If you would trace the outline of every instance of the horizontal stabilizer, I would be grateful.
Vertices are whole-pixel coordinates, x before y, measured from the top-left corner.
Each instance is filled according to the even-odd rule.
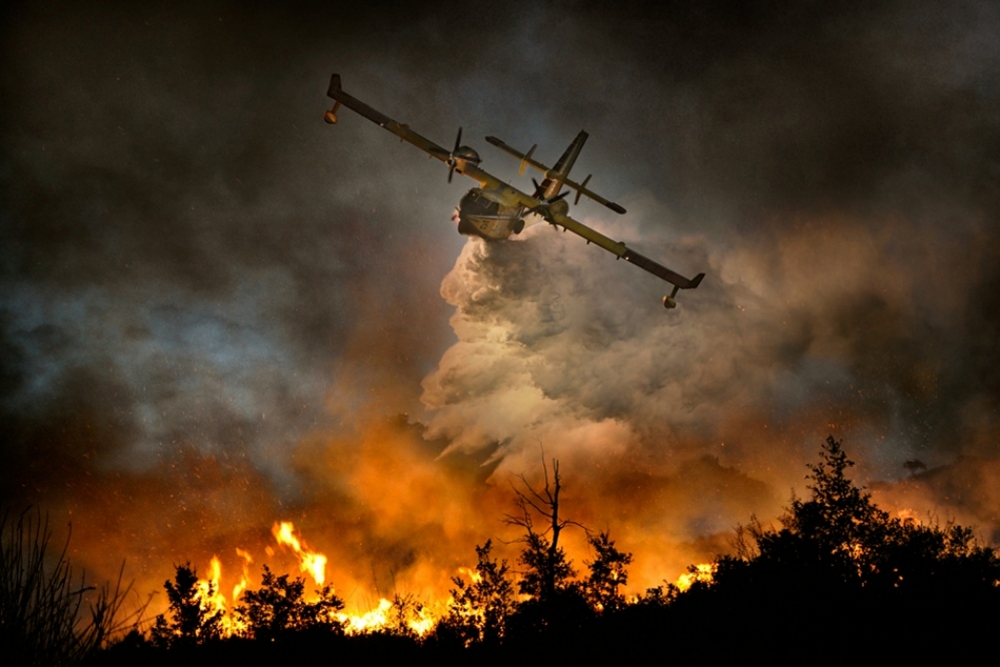
[[[487,142],[499,148],[505,152],[521,160],[522,173],[525,166],[530,165],[548,176],[552,170],[542,163],[532,158],[534,147],[526,155],[494,136],[486,136]],[[590,179],[589,175],[582,185],[564,177],[557,177],[565,186],[577,191],[577,202],[580,194],[592,200],[605,206],[618,214],[624,214],[627,209],[616,203],[610,201],[586,187],[586,182]]]
[[[336,98],[335,93],[342,90],[341,81],[340,75],[335,73],[331,75],[331,79],[327,95],[332,98]]]
[[[621,256],[621,258],[672,284],[681,289],[696,289],[704,278],[704,273],[698,274],[694,279],[689,279],[628,248]]]

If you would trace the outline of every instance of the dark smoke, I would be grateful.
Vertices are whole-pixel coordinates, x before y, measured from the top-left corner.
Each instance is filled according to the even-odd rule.
[[[292,10],[217,1],[156,9],[111,3],[95,7],[26,2],[3,9],[0,246],[0,498],[8,505],[38,504],[116,538],[121,554],[149,568],[264,539],[278,514],[304,520],[322,548],[358,562],[374,551],[387,570],[447,583],[448,569],[499,528],[510,473],[537,473],[540,449],[561,459],[582,520],[619,529],[623,545],[645,557],[648,583],[725,547],[725,533],[752,513],[773,518],[828,432],[843,438],[860,471],[896,509],[962,519],[996,542],[1000,510],[993,470],[998,460],[1000,123],[997,119],[1000,11],[987,2],[673,3],[658,9],[584,2],[519,4],[499,15],[491,4],[301,5]],[[664,284],[576,238],[539,225],[507,245],[459,239],[447,218],[470,182],[447,185],[442,167],[349,111],[335,128],[321,123],[331,71],[358,97],[446,146],[460,125],[490,172],[528,188],[514,161],[487,149],[480,137],[492,133],[551,162],[582,127],[592,135],[574,171],[630,211],[622,218],[582,201],[573,215],[686,274],[706,271],[706,282],[666,315],[658,305]],[[158,541],[203,552],[182,555],[134,545]],[[916,459],[929,471],[910,476],[902,465]]]

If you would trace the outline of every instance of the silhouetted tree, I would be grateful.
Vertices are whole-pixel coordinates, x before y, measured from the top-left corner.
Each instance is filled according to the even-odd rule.
[[[576,573],[561,547],[553,549],[552,544],[545,536],[535,532],[531,526],[527,526],[523,549],[517,561],[524,567],[518,585],[519,592],[538,601],[552,600],[557,594],[569,588]]]
[[[838,649],[886,641],[889,630],[902,632],[932,619],[937,627],[967,632],[990,619],[974,610],[995,608],[1000,602],[1000,563],[992,549],[978,545],[970,529],[954,526],[921,525],[911,519],[894,518],[877,506],[868,494],[845,474],[852,465],[838,441],[831,437],[823,444],[818,464],[810,465],[808,500],[793,498],[777,529],[762,526],[755,518],[737,533],[736,554],[716,559],[712,583],[699,585],[675,597],[674,611],[679,622],[695,627],[710,620],[723,632],[746,639],[780,626],[788,658],[815,640],[814,628],[849,623],[853,631],[833,637]]]
[[[565,519],[560,515],[562,485],[558,461],[554,460],[551,480],[543,458],[544,486],[538,491],[521,476],[525,490],[514,487],[519,514],[507,515],[506,522],[524,529],[524,536],[518,540],[524,544],[518,561],[523,567],[518,585],[520,593],[530,597],[520,603],[508,626],[516,643],[536,644],[544,636],[544,641],[555,642],[578,636],[593,614],[583,595],[582,587],[574,579],[576,573],[559,542],[561,532],[571,524],[586,529],[575,521]],[[544,528],[540,531],[533,520],[536,515],[542,519]]]
[[[591,574],[584,583],[584,596],[595,610],[602,612],[610,612],[620,609],[625,603],[625,598],[619,589],[627,584],[627,567],[632,561],[632,554],[619,551],[607,533],[603,531],[596,536],[590,536],[588,540],[596,555],[593,561],[586,562]]]
[[[344,608],[344,602],[335,595],[330,584],[317,592],[318,598],[315,602],[307,602],[303,599],[305,584],[302,578],[289,579],[289,575],[275,576],[265,564],[263,571],[261,588],[257,590],[246,590],[242,596],[243,603],[236,608],[236,614],[246,625],[246,632],[251,638],[273,640],[288,633],[312,630],[323,630],[339,634],[344,629],[336,614]]]
[[[791,508],[781,520],[787,534],[794,535],[820,567],[826,568],[841,581],[859,583],[878,571],[880,551],[892,534],[898,530],[899,522],[890,520],[888,513],[881,510],[871,500],[870,495],[854,484],[844,473],[854,464],[842,449],[841,443],[830,436],[822,447],[819,463],[810,465],[811,474],[806,477],[814,482],[807,487],[813,493],[809,501],[793,499]],[[759,546],[763,555],[771,549],[768,543],[769,536],[765,534]]]
[[[200,587],[196,569],[187,563],[176,567],[175,580],[164,583],[169,602],[170,622],[163,613],[157,616],[151,633],[154,644],[164,648],[179,645],[192,645],[221,637],[223,610],[211,610],[207,601],[215,595],[214,585],[207,583],[204,593]]]
[[[465,647],[478,643],[489,645],[498,645],[504,637],[508,620],[516,608],[514,587],[508,576],[508,566],[505,560],[499,563],[491,557],[492,544],[489,539],[484,545],[476,547],[477,559],[476,569],[469,582],[460,577],[452,578],[457,588],[450,590],[452,599],[447,615],[440,621],[437,631],[439,637],[455,640]]]
[[[386,624],[382,630],[383,634],[412,639],[417,639],[420,634],[413,626],[426,622],[424,603],[411,593],[402,594],[396,593],[393,597]]]
[[[506,523],[521,527],[525,533],[520,540],[525,544],[518,561],[525,567],[518,585],[520,592],[539,601],[545,601],[568,588],[571,580],[576,574],[558,543],[562,530],[568,526],[581,524],[560,517],[560,496],[562,489],[558,460],[553,460],[553,474],[550,482],[548,470],[543,458],[544,485],[541,491],[537,491],[524,476],[520,477],[526,491],[513,487],[516,497],[515,502],[519,510],[519,514],[507,515]],[[545,522],[544,529],[539,533],[535,526],[533,512],[538,514]]]

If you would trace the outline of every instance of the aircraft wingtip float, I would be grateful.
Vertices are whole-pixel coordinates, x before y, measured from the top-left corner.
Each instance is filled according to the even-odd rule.
[[[459,232],[466,235],[477,235],[488,241],[502,240],[523,230],[526,217],[533,215],[555,226],[574,233],[673,285],[671,294],[663,297],[663,305],[668,309],[677,307],[675,299],[679,290],[697,288],[706,274],[701,273],[689,279],[617,242],[568,216],[569,204],[564,200],[572,191],[576,191],[575,204],[583,195],[621,215],[626,209],[587,188],[589,175],[579,183],[569,179],[569,172],[589,135],[582,130],[551,169],[533,158],[534,146],[523,154],[493,136],[485,138],[489,143],[521,160],[520,174],[530,165],[545,174],[541,183],[533,180],[535,191],[531,196],[478,168],[482,159],[475,150],[461,144],[461,127],[458,132],[453,150],[443,148],[343,91],[339,74],[332,74],[328,94],[336,103],[323,115],[327,123],[337,124],[337,112],[342,104],[446,164],[450,183],[455,172],[469,177],[478,182],[480,187],[471,189],[461,200],[455,214]]]

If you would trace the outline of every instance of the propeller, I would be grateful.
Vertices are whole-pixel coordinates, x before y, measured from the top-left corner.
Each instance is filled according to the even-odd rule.
[[[535,186],[535,192],[534,197],[541,200],[539,204],[529,209],[527,213],[537,213],[551,222],[548,215],[551,205],[569,195],[571,191],[567,190],[561,193],[548,198],[541,197],[542,193],[542,188],[535,179],[531,179]]]
[[[453,149],[449,153],[445,149],[436,145],[428,149],[429,152],[437,156],[445,162],[449,166],[448,178],[448,182],[451,183],[453,175],[459,164],[460,159],[464,165],[478,165],[481,161],[480,157],[476,151],[470,147],[461,145],[462,129],[463,128],[459,127]]]
[[[542,198],[543,191],[541,186],[536,179],[532,176],[532,182],[535,186],[535,190],[532,197],[538,198]]]
[[[449,168],[448,177],[447,182],[451,184],[456,165],[455,155],[457,154],[460,148],[461,142],[462,128],[459,126],[453,151],[449,156],[448,162]]]

